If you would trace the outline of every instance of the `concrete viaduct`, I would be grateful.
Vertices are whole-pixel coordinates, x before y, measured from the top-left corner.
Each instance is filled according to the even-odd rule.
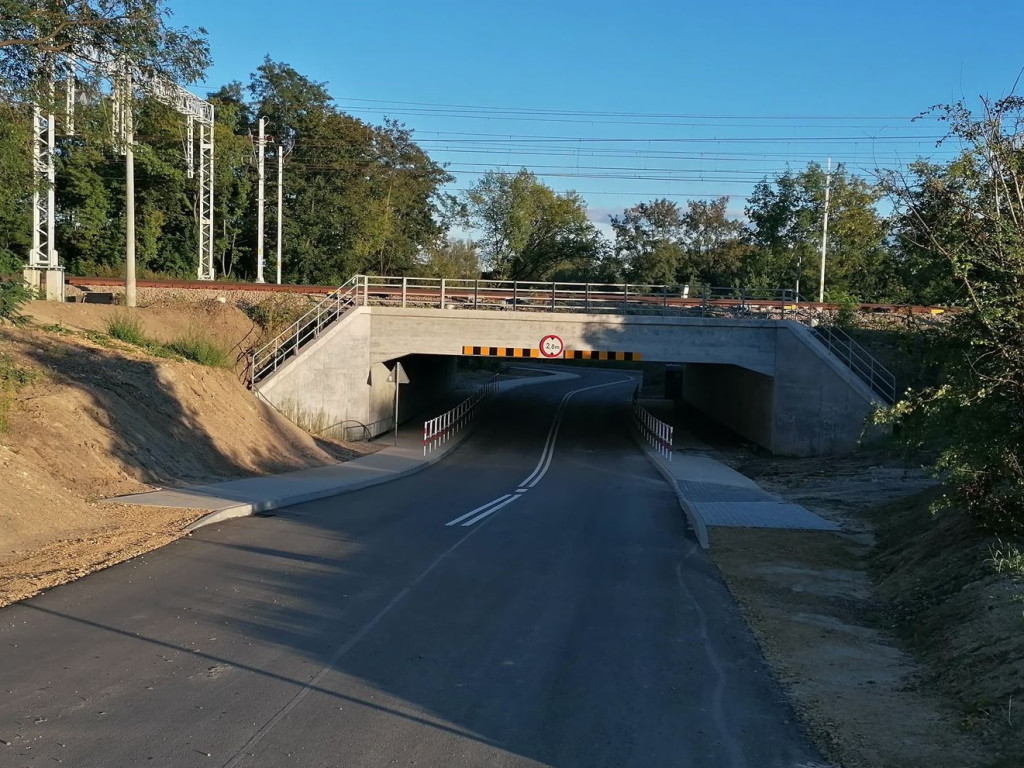
[[[396,284],[374,285],[375,278],[355,278],[302,320],[285,332],[254,360],[254,388],[261,397],[301,426],[318,433],[348,438],[385,432],[392,426],[393,384],[387,381],[395,361],[401,360],[412,382],[402,389],[401,413],[414,416],[451,389],[457,357],[479,352],[544,360],[539,349],[544,337],[559,337],[545,351],[561,357],[626,358],[683,365],[683,398],[725,426],[776,453],[799,456],[840,454],[852,450],[862,437],[867,414],[882,400],[874,380],[820,339],[813,329],[793,320],[771,318],[763,312],[754,317],[693,317],[692,307],[673,305],[662,293],[637,291],[623,299],[620,286],[609,290],[550,284],[516,284],[510,299],[507,287],[485,286],[485,302],[478,283],[471,302],[468,288],[442,284],[428,297],[426,287],[402,282],[400,300]]]

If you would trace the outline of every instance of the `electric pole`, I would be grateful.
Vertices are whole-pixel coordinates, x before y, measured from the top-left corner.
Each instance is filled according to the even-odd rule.
[[[277,193],[277,242],[276,265],[276,282],[279,286],[282,282],[282,233],[283,211],[283,162],[284,150],[283,145],[279,144],[277,148],[278,170]]]
[[[126,66],[123,84],[124,91],[122,103],[124,126],[124,134],[126,181],[126,301],[127,307],[137,307],[136,277],[136,242],[135,217],[134,139],[132,104],[132,78],[130,70]]]
[[[825,274],[827,240],[830,189],[831,167],[831,159],[828,157],[825,191],[823,226],[821,252],[821,264],[818,302],[823,304],[824,298]]]
[[[265,131],[266,117],[259,118],[258,151],[258,232],[257,255],[257,283],[264,283],[264,216],[265,194],[265,158],[266,140]]]

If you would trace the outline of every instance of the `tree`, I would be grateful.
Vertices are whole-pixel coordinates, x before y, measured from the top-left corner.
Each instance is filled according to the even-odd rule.
[[[826,171],[818,163],[811,163],[798,174],[787,171],[770,182],[766,179],[757,184],[746,208],[754,251],[744,261],[744,284],[771,290],[799,285],[804,297],[816,296],[820,259],[820,248],[825,206]],[[831,172],[828,249],[826,255],[826,288],[833,297],[880,298],[890,286],[890,267],[887,250],[888,222],[878,213],[876,205],[882,195],[881,189],[863,179],[852,176],[841,163]]]
[[[253,186],[252,166],[253,149],[247,133],[252,120],[240,83],[233,82],[208,95],[207,99],[215,107],[215,132],[216,162],[214,168],[214,218],[215,224],[214,245],[217,273],[230,276],[238,264],[252,262],[252,249],[248,235],[254,220],[250,203]]]
[[[717,286],[732,286],[738,281],[741,264],[750,251],[746,241],[747,231],[743,223],[727,217],[728,197],[722,197],[711,201],[691,200],[687,202],[687,211],[681,216],[684,254],[677,276],[679,280],[690,284],[701,283]]]
[[[468,240],[455,239],[432,246],[423,254],[419,271],[424,277],[459,279],[477,279],[480,275],[479,257],[476,244]]]
[[[558,193],[542,183],[528,170],[522,169],[514,174],[489,171],[466,193],[465,200],[470,221],[482,232],[481,249],[486,265],[496,278],[524,280],[565,279],[584,279],[594,271],[607,246],[588,218],[584,201],[573,191]]]
[[[40,97],[44,92],[39,87],[49,68],[59,77],[68,65],[67,55],[72,53],[87,60],[93,55],[123,57],[145,71],[158,74],[175,81],[192,82],[198,79],[209,65],[210,57],[204,29],[174,28],[169,23],[171,13],[163,0],[11,0],[0,0],[0,90],[12,95]]]
[[[945,200],[951,196],[963,197],[968,191],[964,185],[966,180],[959,165],[941,166],[922,161],[910,165],[910,180],[890,174],[886,181],[890,188],[898,186],[900,193],[895,196],[896,210],[893,217],[891,252],[893,281],[893,298],[907,303],[929,305],[958,304],[964,300],[964,284],[957,279],[952,265],[948,259],[936,257],[929,241],[921,241],[920,233],[923,226],[931,230],[944,230],[944,239],[966,236],[966,231],[949,231]],[[951,186],[956,187],[955,191],[942,188]]]
[[[0,276],[20,273],[30,246],[31,218],[31,157],[28,149],[31,139],[29,116],[26,109],[0,101]]]
[[[249,89],[255,101],[250,107],[253,121],[260,115],[268,117],[269,132],[277,141],[287,140],[295,146],[285,165],[285,269],[291,281],[341,283],[355,273],[404,274],[414,269],[418,253],[440,242],[444,234],[444,214],[450,199],[440,189],[453,178],[415,143],[411,131],[392,121],[375,127],[335,109],[324,84],[310,81],[288,65],[266,59],[253,76]]]
[[[671,284],[676,282],[678,272],[683,262],[684,250],[682,243],[683,218],[677,204],[666,199],[661,199],[646,203],[642,203],[625,210],[621,217],[611,216],[611,225],[615,233],[614,251],[616,258],[620,259],[624,267],[627,280],[634,282],[658,284]]]
[[[921,258],[944,262],[962,289],[965,305],[939,332],[944,352],[941,384],[913,393],[889,412],[888,418],[903,426],[902,436],[913,446],[928,445],[940,449],[936,467],[954,489],[947,501],[958,505],[991,529],[1024,532],[1024,268],[1024,98],[1011,96],[995,102],[983,100],[983,114],[976,116],[961,102],[937,109],[950,126],[950,136],[964,147],[961,156],[944,166],[916,165],[909,180],[891,172],[886,179],[887,187],[903,207],[901,237],[911,243]]]

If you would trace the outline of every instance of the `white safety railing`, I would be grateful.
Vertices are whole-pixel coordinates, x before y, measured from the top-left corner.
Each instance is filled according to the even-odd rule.
[[[453,439],[476,418],[486,400],[498,390],[498,376],[496,375],[472,395],[448,411],[424,422],[423,435],[423,452],[424,456]]]
[[[673,447],[674,427],[656,417],[640,404],[637,392],[633,400],[633,424],[639,436],[647,443],[660,455],[671,461],[673,454]]]
[[[861,379],[887,404],[894,404],[896,397],[896,380],[894,374],[877,361],[874,357],[843,330],[835,326],[819,325],[813,329],[815,335],[829,351]]]
[[[289,358],[297,354],[302,347],[319,336],[324,330],[360,303],[362,287],[365,283],[365,278],[357,275],[333,292],[270,341],[253,352],[250,361],[250,383],[254,384],[272,373]]]

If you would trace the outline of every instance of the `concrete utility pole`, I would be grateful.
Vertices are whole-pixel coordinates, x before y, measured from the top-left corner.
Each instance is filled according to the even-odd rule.
[[[126,301],[127,307],[137,307],[136,271],[135,193],[134,162],[134,153],[133,149],[134,137],[132,107],[132,79],[130,70],[126,70],[123,85],[122,103],[124,126],[124,141],[126,180]]]
[[[262,116],[259,120],[258,137],[258,231],[257,256],[257,283],[264,283],[264,217],[265,195],[265,157],[266,141],[265,130],[266,118]]]
[[[277,193],[277,241],[276,264],[276,282],[279,286],[282,282],[282,233],[283,211],[283,162],[284,150],[283,145],[279,144],[277,148],[278,170]]]
[[[821,264],[818,303],[824,302],[825,272],[827,241],[830,189],[831,169],[831,158],[828,158],[825,191],[823,226],[821,252]]]

